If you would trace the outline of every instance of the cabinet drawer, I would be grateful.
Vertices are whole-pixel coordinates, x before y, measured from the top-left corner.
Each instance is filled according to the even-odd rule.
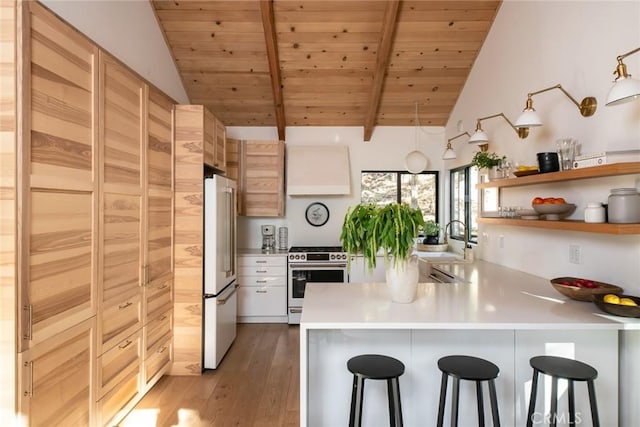
[[[140,368],[142,341],[142,331],[140,330],[129,336],[98,358],[98,362],[97,366],[98,372],[98,386],[99,388],[98,397],[103,397],[116,385],[134,373],[139,374]]]
[[[100,425],[114,425],[113,421],[118,422],[129,411],[128,404],[134,400],[138,394],[139,390],[139,370],[131,373],[126,377],[101,399],[98,402],[98,413],[100,417]]]
[[[145,360],[144,365],[145,380],[144,381],[145,387],[146,389],[155,378],[172,360],[172,349],[171,338],[170,336],[164,341],[160,342],[156,349],[152,352],[148,354]]]
[[[168,279],[155,281],[155,282],[148,285],[145,289],[146,315],[146,319],[154,318],[165,311],[172,306],[172,296],[173,294],[172,289],[173,279],[169,277]]]
[[[268,287],[281,286],[286,287],[287,281],[285,276],[240,276],[238,279],[238,284],[242,287]]]
[[[142,302],[141,293],[139,292],[134,295],[123,299],[109,306],[103,307],[100,317],[101,336],[99,354],[103,353],[132,333],[140,328],[142,324]]]
[[[238,276],[282,276],[286,277],[287,273],[287,269],[286,266],[277,266],[259,265],[254,266],[243,266],[239,267],[238,272]]]
[[[240,267],[249,266],[278,266],[287,267],[287,260],[286,256],[250,256],[244,255],[238,257],[238,264]]]
[[[240,287],[238,290],[238,316],[286,316],[287,312],[287,292],[286,287],[265,287],[261,288],[255,287]]]
[[[145,352],[144,357],[145,359],[152,353],[158,349],[164,341],[171,338],[172,332],[172,310],[170,310],[153,319],[151,319],[143,329],[144,333]]]

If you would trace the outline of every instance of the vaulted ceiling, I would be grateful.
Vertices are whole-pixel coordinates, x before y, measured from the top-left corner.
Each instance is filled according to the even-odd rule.
[[[280,138],[284,139],[284,126],[364,126],[365,140],[369,140],[376,125],[407,126],[415,124],[415,102],[418,102],[420,125],[441,126],[445,125],[495,17],[501,2],[496,0],[460,1],[343,0],[339,1],[305,0],[225,0],[151,0],[191,102],[206,105],[225,125],[244,126],[277,126]]]

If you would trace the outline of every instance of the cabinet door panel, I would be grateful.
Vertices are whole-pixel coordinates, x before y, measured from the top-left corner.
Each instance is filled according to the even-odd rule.
[[[70,426],[91,424],[94,396],[90,388],[92,380],[94,360],[91,350],[95,339],[95,316],[59,334],[52,337],[31,349],[19,354],[21,370],[21,404],[20,412],[28,418],[28,425],[35,427],[40,426]]]
[[[164,276],[168,274],[172,274],[173,268],[172,250],[173,244],[173,234],[172,230],[173,222],[173,200],[171,192],[157,194],[149,194],[148,198],[147,225],[147,251],[148,281],[152,283]]]
[[[114,300],[110,306],[103,305],[99,318],[100,324],[100,337],[98,355],[109,349],[129,335],[140,328],[142,324],[142,302],[140,292],[131,295],[122,297],[119,301]]]
[[[148,185],[150,189],[157,189],[171,192],[173,188],[173,159],[172,136],[172,116],[173,102],[168,98],[154,89],[150,87],[148,97],[148,120],[147,124],[148,134],[147,167],[147,175]]]
[[[214,166],[218,169],[224,172],[226,169],[226,129],[224,125],[221,121],[216,118],[215,121],[215,153]]]
[[[285,316],[287,313],[287,290],[285,286],[277,287],[241,287],[238,290],[238,316]]]
[[[204,163],[210,166],[215,166],[215,119],[211,112],[203,108],[204,112],[203,135]]]
[[[238,264],[240,267],[245,266],[278,266],[287,267],[287,259],[286,255],[278,256],[260,256],[242,255],[238,257]]]
[[[163,279],[159,279],[148,285],[145,290],[146,312],[146,320],[155,317],[160,313],[171,307],[173,299],[173,278],[171,275],[167,275]]]
[[[127,406],[132,400],[138,396],[140,380],[139,379],[140,375],[139,371],[134,371],[119,383],[98,402],[97,409],[101,420],[99,425],[108,425],[110,421],[116,418],[124,417],[129,408]]]
[[[103,397],[108,392],[117,384],[134,373],[140,373],[142,340],[140,330],[121,341],[111,349],[103,354],[98,360],[98,385],[100,390],[99,397]]]

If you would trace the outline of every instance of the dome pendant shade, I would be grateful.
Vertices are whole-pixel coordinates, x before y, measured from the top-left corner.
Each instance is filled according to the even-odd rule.
[[[448,146],[444,152],[442,158],[444,160],[452,160],[457,158],[457,156],[455,152],[452,148]]]
[[[483,144],[488,142],[489,140],[488,136],[484,131],[480,129],[481,130],[476,130],[476,132],[472,135],[468,141],[468,143],[473,144]]]
[[[417,150],[414,150],[407,154],[405,158],[405,166],[407,170],[411,173],[416,174],[422,172],[426,168],[427,164],[427,159],[425,155],[421,152]]]
[[[605,106],[611,106],[618,105],[640,98],[640,81],[629,77],[622,77],[617,79],[607,96]]]
[[[530,109],[525,109],[521,115],[519,116],[514,125],[517,128],[525,128],[542,126],[542,122],[539,116],[535,110],[532,108]]]

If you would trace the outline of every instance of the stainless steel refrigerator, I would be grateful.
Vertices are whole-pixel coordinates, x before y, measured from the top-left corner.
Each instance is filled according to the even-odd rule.
[[[218,175],[204,178],[204,288],[203,292],[204,304],[204,317],[203,340],[204,345],[203,360],[203,369],[216,369],[234,340],[236,336],[237,301],[236,262],[236,182]]]

